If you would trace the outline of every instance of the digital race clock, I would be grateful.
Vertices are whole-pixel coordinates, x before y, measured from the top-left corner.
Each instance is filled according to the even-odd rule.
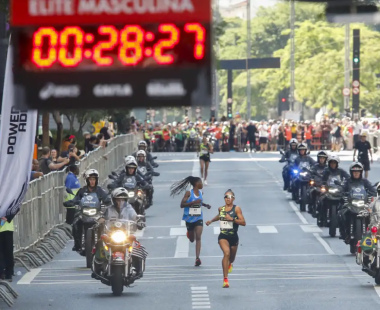
[[[21,101],[34,108],[90,108],[177,105],[211,105],[211,75],[210,0],[38,0],[14,0],[11,7],[12,42],[14,49],[14,78],[16,86],[16,101]]]

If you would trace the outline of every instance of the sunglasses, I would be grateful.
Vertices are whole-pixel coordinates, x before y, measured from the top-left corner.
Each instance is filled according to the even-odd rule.
[[[225,195],[224,197],[225,199],[230,198],[228,199],[236,198],[232,195]]]

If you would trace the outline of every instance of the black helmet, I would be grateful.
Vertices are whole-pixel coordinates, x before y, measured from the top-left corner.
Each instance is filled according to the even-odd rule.
[[[328,158],[328,155],[325,151],[321,150],[323,151],[319,151],[317,155],[317,158],[322,157]]]
[[[362,173],[364,169],[363,165],[359,162],[355,162],[351,164],[349,170],[351,178],[353,178],[353,172],[358,171],[360,172],[360,178],[362,178]]]

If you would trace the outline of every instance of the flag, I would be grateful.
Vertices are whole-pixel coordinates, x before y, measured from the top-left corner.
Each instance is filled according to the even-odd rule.
[[[140,244],[140,243],[136,241],[134,242],[133,243],[132,251],[131,255],[139,258],[143,260],[145,260],[148,255],[148,253],[145,248],[145,247]]]
[[[13,48],[9,43],[7,58],[4,83],[0,130],[0,207],[0,217],[15,215],[18,211],[27,191],[30,177],[34,148],[36,130],[37,114],[37,110],[21,110],[15,107],[14,102],[13,67]]]

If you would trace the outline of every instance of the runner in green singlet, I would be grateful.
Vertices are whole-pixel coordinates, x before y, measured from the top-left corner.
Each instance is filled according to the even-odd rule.
[[[205,136],[203,136],[202,142],[199,146],[199,150],[197,155],[199,156],[201,169],[201,177],[203,181],[204,185],[207,185],[207,180],[209,163],[211,162],[210,158],[210,154],[214,153],[213,152],[213,146],[208,142],[208,138]]]
[[[224,198],[225,200],[225,205],[219,208],[219,213],[211,221],[207,221],[206,224],[208,226],[213,222],[220,221],[220,233],[218,238],[218,242],[224,254],[222,262],[224,280],[223,283],[223,288],[229,288],[228,274],[232,271],[232,265],[236,257],[238,247],[239,239],[237,232],[239,225],[246,226],[246,222],[241,209],[239,206],[233,204],[235,197],[234,192],[230,189],[226,191]]]

